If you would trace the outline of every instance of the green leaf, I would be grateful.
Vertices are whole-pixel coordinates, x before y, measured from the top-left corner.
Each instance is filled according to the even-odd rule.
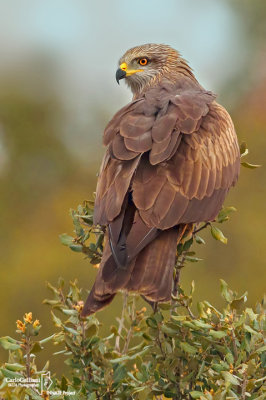
[[[60,327],[62,326],[62,320],[61,322],[60,318],[56,317],[56,316],[51,310],[52,317],[53,323],[54,321],[55,326]]]
[[[49,282],[46,282],[46,284],[47,288],[53,292],[55,294],[59,294],[59,290],[55,287]]]
[[[192,280],[191,285],[190,295],[192,296],[195,290],[195,282],[196,281]]]
[[[246,308],[245,312],[247,313],[251,321],[254,321],[255,320],[257,316],[251,308]]]
[[[186,255],[185,257],[186,261],[191,262],[198,262],[203,260],[201,258],[188,256]]]
[[[40,344],[43,344],[49,341],[54,338],[55,334],[52,334],[52,335],[39,341]]]
[[[247,144],[244,142],[243,141],[240,145],[240,151],[241,157],[243,157],[249,153],[249,149],[248,151]]]
[[[5,377],[8,378],[14,379],[15,378],[22,378],[23,376],[23,375],[5,368],[0,368],[0,370]]]
[[[252,398],[252,400],[265,400],[265,393],[264,393],[258,397],[257,396]]]
[[[257,335],[261,336],[262,335],[261,333],[256,331],[253,329],[248,325],[244,325],[244,328],[245,330],[253,335]]]
[[[205,329],[211,329],[212,327],[213,326],[200,320],[193,320],[193,323],[198,327]]]
[[[12,338],[8,336],[6,336],[1,338],[0,339],[0,345],[6,350],[16,350],[20,348],[21,347],[19,343],[19,342]]]
[[[195,235],[195,237],[196,243],[201,244],[205,244],[205,243],[204,239],[197,235]]]
[[[186,342],[180,342],[180,347],[186,352],[190,354],[196,354],[197,352],[197,348],[195,348],[195,347],[191,345]]]
[[[200,399],[200,398],[203,394],[202,392],[198,391],[192,391],[189,393],[192,398],[195,399]]]
[[[205,304],[203,302],[199,302],[197,303],[197,307],[199,314],[199,315],[201,318],[205,318],[206,319],[208,317],[206,313],[205,312]]]
[[[182,315],[177,315],[179,316],[172,315],[171,318],[172,319],[175,321],[185,321],[187,317],[188,316]]]
[[[54,307],[62,305],[60,304],[62,303],[58,300],[54,300],[44,299],[42,302],[42,304],[46,304],[50,305]]]
[[[230,352],[228,352],[225,357],[228,364],[234,364],[234,357],[232,353]]]
[[[115,368],[113,377],[114,383],[118,383],[120,382],[126,377],[127,373],[126,369],[123,365],[119,365]]]
[[[265,345],[261,347],[256,350],[258,354],[259,353],[266,352],[266,345]]]
[[[233,212],[237,211],[235,207],[231,206],[230,207],[226,207],[222,208],[222,209],[219,213],[217,218],[217,222],[220,223],[221,223],[228,220],[229,219],[228,215]]]
[[[130,372],[127,372],[127,375],[131,377],[129,378],[132,378],[135,382],[139,383],[139,380],[136,379],[134,375]]]
[[[96,400],[97,399],[96,394],[95,392],[90,394],[89,395],[87,398],[87,400]]]
[[[262,166],[260,165],[253,164],[246,162],[241,162],[241,165],[246,168],[253,169],[259,168]]]
[[[234,299],[231,303],[231,308],[237,310],[237,311],[241,311],[243,308],[247,300],[247,291],[244,295],[237,299]]]
[[[27,388],[25,391],[27,395],[28,394],[30,396],[29,398],[33,400],[43,400],[43,397],[41,396],[32,389],[31,388]],[[53,398],[55,399],[54,395]]]
[[[65,233],[60,235],[59,234],[59,238],[62,244],[66,246],[68,246],[73,245],[74,241],[74,238],[73,237],[68,235]]]
[[[158,303],[159,308],[163,310],[170,310],[172,306],[169,302],[167,304],[167,302],[165,303]]]
[[[61,380],[60,389],[63,391],[67,391],[68,387],[68,383],[66,378],[64,377],[66,376],[62,376]]]
[[[26,366],[16,363],[5,363],[5,368],[11,371],[20,371],[26,368],[24,367]]]
[[[73,245],[69,245],[69,247],[72,251],[77,252],[82,252],[83,246],[80,244],[71,244]]]
[[[228,284],[222,279],[220,279],[221,287],[221,293],[225,300],[230,303],[231,302],[233,301],[233,296],[231,292],[228,288]]]
[[[177,333],[176,330],[175,330],[170,327],[166,325],[162,325],[161,327],[161,331],[166,334],[170,336],[176,336]]]
[[[215,363],[211,366],[213,370],[220,373],[222,371],[227,371],[229,370],[229,366],[228,364],[224,362],[220,362],[220,364]]]
[[[72,328],[68,327],[64,325],[63,324],[64,329],[68,332],[76,336],[79,335],[79,332],[76,330]]]
[[[66,353],[66,349],[56,352],[54,352],[53,355],[65,354]]]
[[[72,216],[73,222],[75,229],[75,231],[78,237],[82,236],[84,235],[84,231],[81,225],[79,217],[74,210],[71,210],[71,214]]]
[[[222,371],[221,374],[225,380],[225,381],[230,383],[234,385],[239,385],[240,382],[239,381],[236,376],[232,375],[230,372],[226,371]]]
[[[159,381],[160,377],[160,375],[158,371],[159,370],[154,370],[154,377],[156,381]]]
[[[183,251],[188,251],[191,246],[193,243],[193,237],[192,237],[184,243],[183,247]]]
[[[209,333],[212,337],[219,339],[224,337],[227,336],[227,333],[223,331],[220,331],[210,330]]]
[[[128,355],[123,356],[115,359],[110,360],[110,361],[112,364],[116,363],[120,363],[124,361],[131,360],[135,360],[136,358],[136,357],[145,355],[147,353],[150,351],[151,346],[145,346],[143,350],[130,356]]]
[[[157,323],[155,319],[151,317],[149,317],[146,319],[146,323],[149,327],[153,328],[157,328]]]
[[[211,309],[215,314],[219,315],[220,318],[224,315],[218,311],[214,306],[207,301],[206,300],[202,302],[202,303]]]
[[[42,369],[42,371],[48,371],[50,363],[49,360],[45,363],[45,364]]]
[[[176,392],[173,391],[173,388],[172,390],[166,389],[164,392],[164,397],[167,398],[172,399],[176,396]]]
[[[78,313],[77,314],[77,310],[73,309],[73,310],[66,309],[62,309],[62,312],[67,315],[72,315],[76,316]]]
[[[217,240],[221,241],[222,243],[227,244],[227,239],[224,235],[222,231],[220,229],[213,225],[211,225],[211,233],[213,237]]]

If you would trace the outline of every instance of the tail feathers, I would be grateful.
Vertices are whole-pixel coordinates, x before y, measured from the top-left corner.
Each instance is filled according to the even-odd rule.
[[[98,311],[106,306],[112,301],[115,296],[115,293],[111,294],[101,295],[103,296],[97,296],[97,294],[95,291],[95,282],[94,284],[87,299],[83,309],[82,312],[82,316],[87,316],[92,314]]]
[[[108,238],[106,238],[105,243],[104,252],[96,279],[92,289],[87,299],[82,312],[83,316],[89,315],[101,309],[111,302],[115,295],[117,291],[123,288],[130,279],[131,272],[134,265],[134,261],[130,263],[130,264],[126,269],[122,269],[118,267],[112,254]]]
[[[136,259],[135,266],[131,274],[131,276],[126,288],[128,291],[132,291],[140,293],[150,300],[156,302],[165,301],[169,301],[171,298],[173,271],[176,258],[176,247],[178,236],[178,229],[169,229],[171,230],[164,231],[139,254]]]
[[[84,316],[89,315],[101,309],[111,302],[117,291],[121,289],[134,292],[141,294],[149,300],[158,302],[169,301],[171,297],[173,269],[175,264],[176,254],[176,246],[179,234],[178,229],[172,228],[161,232],[157,238],[144,248],[126,269],[118,268],[113,257],[108,240],[106,243],[103,257],[97,277],[94,285],[85,304],[82,314]]]

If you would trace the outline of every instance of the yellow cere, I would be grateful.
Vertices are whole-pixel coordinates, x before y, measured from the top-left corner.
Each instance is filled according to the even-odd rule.
[[[144,71],[141,69],[136,69],[138,70],[131,69],[133,70],[128,69],[128,67],[126,63],[122,63],[119,67],[121,70],[126,71],[126,76],[129,76],[135,74],[136,72],[140,72]]]
[[[127,69],[127,64],[126,63],[122,63],[120,66],[120,69],[124,71],[128,70]]]

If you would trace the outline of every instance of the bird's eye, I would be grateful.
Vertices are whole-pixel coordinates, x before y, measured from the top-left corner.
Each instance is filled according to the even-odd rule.
[[[138,59],[140,60],[138,61],[140,65],[144,66],[147,65],[148,61],[148,59],[146,58],[140,58],[142,59]]]

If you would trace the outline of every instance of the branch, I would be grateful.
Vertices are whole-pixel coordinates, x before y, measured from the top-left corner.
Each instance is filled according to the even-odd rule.
[[[122,331],[124,327],[125,313],[127,305],[128,292],[124,292],[123,295],[123,304],[121,317],[119,321],[118,334],[117,338],[116,336],[115,346],[115,350],[120,353],[120,339]]]

